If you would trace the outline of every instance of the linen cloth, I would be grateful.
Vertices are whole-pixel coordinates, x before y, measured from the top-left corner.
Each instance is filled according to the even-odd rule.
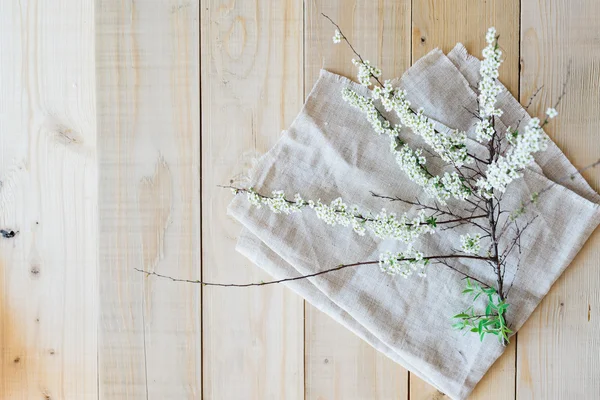
[[[470,298],[460,294],[465,285],[461,275],[441,265],[428,265],[426,278],[390,276],[380,271],[376,264],[345,269],[316,277],[285,283],[290,288],[389,357],[454,399],[465,399],[504,349],[495,336],[489,335],[481,343],[477,335],[453,330],[451,316],[470,306]],[[416,213],[416,209],[401,203],[391,203],[371,196],[370,191],[411,200],[428,198],[420,188],[406,178],[389,150],[389,138],[374,133],[363,114],[343,101],[340,91],[347,86],[366,96],[365,88],[345,78],[323,70],[299,115],[274,147],[260,159],[254,171],[251,184],[259,193],[268,194],[274,190],[284,190],[289,197],[298,192],[306,199],[321,199],[325,204],[338,197],[365,210]],[[514,332],[521,327],[600,222],[600,197],[579,174],[573,179],[562,178],[577,171],[555,144],[551,143],[548,150],[535,156],[536,164],[524,171],[524,176],[510,185],[502,200],[504,210],[516,209],[533,194],[558,181],[529,208],[522,221],[538,216],[522,236],[520,262],[515,251],[507,264],[505,284],[509,286],[507,320]],[[325,225],[310,209],[291,215],[274,214],[265,207],[258,209],[250,205],[245,196],[237,195],[229,206],[229,213],[244,226],[236,249],[276,278],[292,277],[317,272],[340,264],[377,259],[381,251],[402,251],[406,246],[398,241],[376,239],[373,235],[359,236],[349,228]],[[477,110],[477,95],[474,91],[479,79],[479,60],[469,55],[460,43],[446,56],[437,48],[414,64],[396,83],[406,90],[414,108],[423,107],[427,116],[435,121],[438,129],[454,128],[464,130],[473,138],[476,120],[468,110]],[[461,228],[420,237],[414,246],[425,254],[450,254],[460,246],[458,236],[468,230]],[[495,124],[499,132],[529,123],[529,116],[508,91],[503,90],[496,105],[505,112]],[[453,265],[482,280],[495,285],[495,273],[485,263],[462,261]],[[400,137],[414,147],[424,145],[410,130],[403,130]],[[444,167],[428,156],[428,168],[440,173]],[[481,145],[473,140],[469,147],[478,152]],[[483,299],[477,306],[484,309]]]

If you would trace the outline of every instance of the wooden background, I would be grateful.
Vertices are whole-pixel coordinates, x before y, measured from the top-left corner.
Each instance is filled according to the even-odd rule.
[[[231,193],[216,187],[244,174],[256,157],[269,149],[297,114],[321,67],[353,77],[350,50],[331,44],[332,29],[320,11],[334,18],[361,53],[393,77],[436,46],[448,51],[461,40],[472,54],[480,54],[487,26],[497,27],[505,57],[500,78],[523,103],[542,84],[543,88],[530,110],[538,115],[559,92],[570,64],[571,78],[558,122],[548,132],[577,167],[589,164],[599,157],[600,85],[600,3],[596,0],[487,0],[304,0],[1,0],[0,5],[0,228],[20,232],[13,238],[0,238],[0,399],[320,399],[440,399],[444,396],[377,352],[282,286],[230,291],[147,278],[133,269],[144,268],[183,278],[244,282],[265,279],[265,275],[233,250],[240,227],[224,213]],[[600,399],[600,230],[596,232],[475,391],[473,399]],[[600,191],[600,170],[583,174],[595,189]]]

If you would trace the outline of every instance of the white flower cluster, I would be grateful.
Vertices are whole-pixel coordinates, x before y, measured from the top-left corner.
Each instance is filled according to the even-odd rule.
[[[461,247],[462,251],[468,254],[478,254],[481,249],[480,241],[481,237],[479,233],[472,236],[470,234],[460,235]]]
[[[373,89],[373,98],[380,99],[386,111],[394,110],[400,120],[401,124],[409,128],[416,134],[423,137],[426,143],[436,151],[444,161],[452,163],[459,167],[465,164],[473,162],[472,158],[468,156],[466,143],[467,139],[466,133],[455,130],[448,134],[441,133],[436,131],[433,123],[424,114],[422,109],[415,113],[411,108],[411,103],[406,98],[406,91],[402,90],[394,89],[389,81],[386,81],[383,88],[377,87]]]
[[[309,199],[308,203],[309,207],[313,209],[319,219],[323,220],[326,224],[334,226],[337,225],[348,226],[352,226],[353,230],[361,236],[365,235],[366,229],[365,225],[366,219],[361,215],[357,206],[348,207],[341,198],[337,198],[328,205],[324,204],[319,200],[315,202]]]
[[[511,126],[509,126],[506,131],[505,136],[506,139],[509,144],[513,146],[516,145],[516,140],[518,136],[518,131],[516,130],[513,131]]]
[[[501,58],[502,53],[497,44],[495,28],[490,27],[486,35],[486,40],[487,44],[482,53],[484,58],[480,66],[480,71],[481,79],[479,83],[479,112],[481,119],[476,126],[476,139],[481,142],[491,139],[494,133],[494,127],[489,118],[496,116],[500,117],[503,111],[495,108],[496,99],[498,94],[502,91],[501,85],[496,82],[499,75],[498,69],[502,61]]]
[[[406,213],[399,218],[393,213],[389,213],[383,208],[380,213],[367,217],[362,214],[357,206],[348,207],[341,198],[337,198],[330,203],[330,205],[323,204],[320,200],[316,202],[309,201],[308,205],[315,210],[317,217],[330,225],[352,226],[353,230],[360,235],[364,235],[367,230],[381,239],[393,239],[408,243],[412,242],[424,233],[434,233],[433,227],[426,222],[426,216],[424,211],[420,211],[414,219],[410,220]]]
[[[426,222],[427,217],[422,209],[411,221],[405,212],[399,219],[395,213],[389,213],[383,208],[381,212],[366,220],[365,227],[377,237],[384,239],[393,239],[408,243],[412,243],[421,235],[425,233],[434,233],[434,228]]]
[[[392,127],[389,121],[382,119],[374,104],[373,100],[365,97],[350,89],[346,88],[342,90],[342,98],[352,106],[362,111],[366,116],[368,121],[377,134],[386,134],[392,137],[394,142],[399,133],[399,126]]]
[[[283,191],[273,191],[271,197],[261,195],[250,187],[247,191],[247,197],[250,203],[258,208],[266,204],[273,213],[289,214],[301,211],[302,208],[309,207],[315,211],[317,217],[330,225],[351,226],[355,232],[362,236],[368,231],[382,239],[394,239],[407,243],[411,243],[424,233],[434,233],[433,224],[429,224],[424,210],[419,211],[416,217],[410,219],[406,213],[399,217],[394,213],[389,213],[384,209],[374,215],[364,216],[356,205],[350,207],[340,198],[335,199],[328,205],[323,203],[319,200],[315,202],[311,200],[305,202],[300,195],[296,194],[293,201],[287,200]],[[237,188],[234,193],[238,194]]]
[[[408,145],[404,144],[393,149],[396,156],[397,163],[406,174],[410,180],[422,187],[429,196],[438,200],[440,204],[445,205],[447,200],[453,197],[459,199],[464,199],[471,195],[470,189],[465,186],[461,177],[456,172],[446,173],[441,177],[432,175],[424,168],[425,159],[421,154],[421,149],[413,151]]]
[[[379,263],[380,269],[384,272],[393,275],[400,274],[402,277],[407,278],[412,275],[415,271],[419,271],[419,276],[424,277],[426,276],[424,270],[428,260],[423,259],[423,254],[410,246],[403,252],[393,253],[388,251],[388,252],[380,254]]]
[[[527,125],[523,133],[514,132],[511,141],[514,145],[508,149],[505,155],[500,157],[494,162],[488,166],[486,173],[487,179],[481,178],[475,183],[480,189],[481,194],[489,198],[492,196],[494,188],[502,193],[506,190],[506,186],[514,180],[521,177],[521,170],[534,161],[533,153],[546,150],[548,143],[548,139],[542,129],[538,118],[532,118]]]
[[[546,114],[548,118],[548,119],[552,119],[559,115],[556,109],[554,108],[549,108],[546,110]]]
[[[371,78],[376,76],[376,78],[380,77],[382,72],[378,67],[372,66],[368,60],[364,60],[364,62],[360,61],[361,60],[352,59],[352,63],[358,68],[357,78],[358,78],[360,84],[369,87],[371,84]]]
[[[296,194],[293,202],[286,200],[284,191],[272,191],[272,197],[260,196],[252,187],[247,190],[247,198],[250,203],[260,209],[264,205],[268,206],[271,211],[275,213],[280,213],[289,214],[299,212],[308,204],[303,200],[299,194]],[[238,190],[234,189],[236,194]]]
[[[465,185],[462,177],[458,173],[454,172],[449,173],[445,172],[441,178],[439,176],[435,176],[430,179],[429,187],[425,188],[426,192],[429,190],[435,191],[429,196],[435,196],[445,206],[445,200],[452,198],[450,197],[463,200],[469,197],[472,193],[470,189]]]
[[[477,122],[475,128],[476,140],[480,142],[484,142],[490,140],[493,136],[495,131],[493,125],[490,120],[491,119],[482,119]]]
[[[442,177],[431,175],[425,167],[426,160],[422,153],[421,149],[414,150],[399,139],[399,125],[392,127],[388,120],[381,118],[372,100],[361,95],[350,89],[342,89],[343,99],[351,105],[363,111],[375,132],[379,134],[387,134],[391,138],[390,149],[395,156],[396,160],[401,169],[406,173],[409,179],[424,188],[425,192],[430,196],[437,199],[440,203],[445,204],[445,201],[452,197],[460,199],[465,199],[472,193],[463,183],[459,175],[455,172],[450,173],[446,172]]]
[[[337,29],[336,28],[334,35],[332,39],[333,39],[333,43],[337,44],[341,42],[342,38],[341,32]]]

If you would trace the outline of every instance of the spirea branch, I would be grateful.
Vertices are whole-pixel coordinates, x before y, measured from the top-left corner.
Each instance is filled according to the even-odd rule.
[[[225,186],[236,195],[245,196],[250,206],[264,208],[286,217],[311,209],[318,220],[333,227],[350,228],[358,235],[373,235],[376,239],[397,240],[399,251],[381,253],[379,259],[345,264],[309,274],[253,283],[206,282],[174,277],[140,269],[136,270],[155,277],[210,286],[239,288],[270,285],[313,278],[349,268],[377,265],[382,272],[407,278],[416,274],[425,278],[432,263],[450,271],[466,284],[462,294],[471,298],[471,306],[454,316],[456,329],[474,332],[482,339],[489,334],[497,336],[501,344],[507,345],[511,332],[507,318],[509,306],[508,295],[519,269],[522,235],[536,222],[536,216],[527,215],[528,207],[562,179],[523,201],[517,210],[507,209],[502,197],[512,183],[523,176],[523,170],[535,162],[534,155],[547,149],[549,140],[543,129],[558,113],[556,109],[566,93],[566,82],[553,107],[548,108],[543,118],[529,118],[524,127],[508,128],[506,132],[498,132],[498,122],[503,114],[497,100],[504,87],[498,82],[499,68],[503,60],[496,30],[491,27],[485,35],[486,44],[479,70],[480,82],[473,89],[477,95],[477,110],[466,110],[475,118],[473,139],[467,136],[467,132],[454,128],[440,133],[422,108],[416,109],[409,100],[409,93],[381,78],[382,71],[360,55],[340,27],[327,15],[321,14],[335,26],[333,42],[346,44],[357,58],[352,60],[357,69],[357,80],[367,90],[357,91],[350,86],[343,89],[340,95],[351,107],[362,113],[374,133],[389,140],[388,152],[403,175],[422,191],[416,200],[370,192],[373,197],[390,202],[403,204],[408,211],[398,214],[382,209],[376,212],[362,209],[339,198],[326,203],[318,199],[305,200],[299,193],[290,198],[281,190],[265,193],[249,188]],[[416,247],[424,234],[442,234],[450,231],[446,238],[456,244],[454,254],[426,255]],[[468,260],[482,269],[478,276],[488,276],[494,282],[487,282],[458,267],[457,260]],[[441,174],[435,175],[427,166],[428,157],[447,163]],[[425,147],[419,148],[409,145],[408,132],[418,136]],[[563,179],[568,179],[600,164],[598,160]],[[476,155],[468,147],[473,145],[470,139],[477,140],[483,147]],[[507,291],[505,278],[508,267],[511,271],[512,281]],[[463,235],[452,235],[457,228],[471,228]],[[513,258],[519,259],[509,266]]]

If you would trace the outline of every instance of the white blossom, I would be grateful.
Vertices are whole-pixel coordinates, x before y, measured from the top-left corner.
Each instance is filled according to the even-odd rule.
[[[486,141],[492,138],[495,132],[494,127],[489,119],[483,119],[478,121],[475,127],[476,139],[477,141],[482,142]]]
[[[441,156],[442,160],[455,164],[458,167],[473,161],[471,157],[468,156],[466,143],[467,139],[466,133],[457,130],[453,130],[449,133],[443,133],[436,131],[433,122],[428,119],[424,114],[423,109],[419,109],[416,113],[411,109],[411,103],[406,98],[406,91],[393,89],[390,82],[386,81],[383,88],[377,88],[373,89],[373,97],[381,99],[382,104],[387,111],[394,111],[399,118],[402,125],[408,127],[416,134],[422,137],[429,146]]]
[[[506,186],[514,180],[521,177],[521,170],[534,161],[533,154],[540,151],[546,150],[548,143],[548,139],[542,129],[538,118],[532,118],[525,128],[523,133],[514,132],[511,141],[514,145],[507,150],[505,156],[501,156],[495,161],[489,165],[486,171],[486,178],[479,178],[476,183],[483,195],[489,198],[491,197],[494,189],[504,193]]]
[[[421,277],[426,277],[424,270],[429,260],[424,259],[422,253],[416,250],[410,245],[405,251],[396,253],[388,252],[380,254],[379,261],[379,265],[381,270],[391,275],[400,274],[402,277],[407,278],[417,271]]]
[[[317,202],[309,201],[308,203],[309,207],[313,208],[318,218],[330,225],[352,226],[353,230],[360,235],[364,235],[367,230],[381,239],[393,239],[408,243],[412,242],[424,233],[434,233],[433,227],[426,222],[426,215],[422,210],[411,220],[405,212],[399,219],[395,213],[389,213],[384,209],[372,216],[366,216],[362,214],[357,206],[348,207],[340,198],[333,200],[328,206],[319,200]]]
[[[557,110],[554,108],[549,108],[546,110],[546,114],[549,119],[552,119],[559,115],[558,114]]]
[[[372,99],[367,98],[348,88],[342,90],[343,99],[351,105],[363,111],[375,132],[379,134],[387,134],[391,139],[390,150],[395,157],[397,163],[411,181],[424,188],[426,193],[443,204],[452,197],[465,200],[472,192],[464,184],[457,172],[446,173],[441,177],[430,174],[425,167],[426,160],[422,153],[422,149],[414,150],[399,138],[400,125],[393,126],[379,114]],[[384,96],[389,89],[386,84],[382,90],[374,90],[376,96]]]
[[[247,197],[250,203],[260,209],[264,205],[268,206],[271,211],[275,213],[280,213],[289,214],[299,212],[308,204],[303,200],[299,194],[296,194],[293,202],[286,200],[284,191],[272,191],[272,197],[260,196],[252,187],[247,190]]]
[[[332,39],[333,39],[333,43],[337,44],[341,42],[342,38],[341,32],[337,29],[336,28],[334,35]]]
[[[371,78],[373,77],[378,78],[382,73],[380,69],[374,66],[372,66],[368,60],[360,61],[361,60],[352,59],[352,62],[358,69],[357,77],[360,84],[369,87],[371,84]]]
[[[357,108],[366,114],[367,119],[376,133],[388,135],[395,139],[399,133],[399,126],[392,127],[389,121],[382,119],[374,104],[373,100],[365,97],[350,89],[346,88],[342,90],[342,96],[344,100],[354,107]]]
[[[470,234],[460,235],[461,247],[462,251],[468,254],[478,254],[481,249],[480,242],[481,237],[479,233],[472,236]]]
[[[412,219],[405,213],[398,217],[395,213],[389,213],[384,209],[375,215],[362,213],[357,205],[349,206],[340,198],[335,199],[328,205],[323,203],[319,200],[315,201],[304,201],[300,195],[296,194],[293,201],[286,200],[284,191],[273,191],[271,197],[261,195],[250,187],[247,191],[247,197],[250,203],[258,208],[266,204],[273,213],[289,214],[301,211],[302,208],[308,207],[314,210],[317,217],[332,226],[339,225],[351,228],[362,237],[368,231],[378,238],[385,239],[393,239],[408,243],[412,243],[421,235],[425,233],[434,233],[434,223],[430,223],[424,210],[419,211]]]
[[[495,108],[497,96],[502,90],[502,86],[497,81],[499,74],[498,70],[502,61],[501,58],[502,53],[497,44],[495,28],[490,27],[486,35],[486,40],[487,44],[482,53],[484,58],[480,65],[480,71],[481,79],[479,83],[479,112],[481,119],[476,126],[476,139],[481,142],[491,139],[494,133],[494,128],[490,118],[502,116],[502,110]]]
[[[384,208],[379,213],[368,219],[365,223],[365,227],[377,237],[384,239],[390,238],[407,243],[411,243],[421,235],[425,233],[434,233],[433,227],[426,222],[427,216],[423,210],[419,211],[417,215],[411,220],[405,212],[399,219],[395,213],[388,213]]]
[[[517,143],[516,139],[518,136],[518,131],[513,131],[511,126],[508,126],[505,135],[508,143],[513,146]]]

